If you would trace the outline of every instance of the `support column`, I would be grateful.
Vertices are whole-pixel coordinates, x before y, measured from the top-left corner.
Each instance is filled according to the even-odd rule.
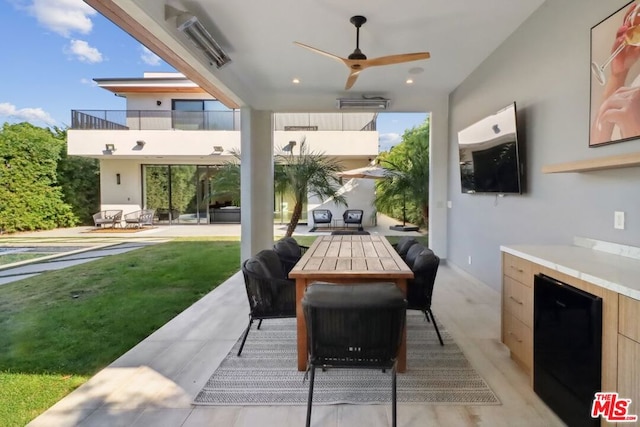
[[[447,205],[448,197],[448,169],[450,165],[448,158],[449,148],[448,121],[448,97],[442,97],[433,107],[430,113],[430,138],[429,145],[430,149],[429,164],[430,171],[429,188],[429,223],[428,227],[429,247],[441,258],[446,258],[448,249],[448,209]]]
[[[273,178],[274,172],[272,111],[259,111],[248,108],[241,108],[241,260],[245,260],[263,249],[273,248],[274,221],[274,199]]]

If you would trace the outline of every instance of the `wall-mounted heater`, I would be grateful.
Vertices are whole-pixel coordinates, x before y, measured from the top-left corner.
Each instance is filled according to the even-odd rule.
[[[363,110],[384,110],[388,109],[391,100],[381,97],[371,97],[369,98],[341,98],[337,99],[337,107],[342,110],[346,109]]]
[[[227,54],[213,38],[203,25],[200,22],[197,17],[189,13],[182,13],[176,17],[176,25],[178,30],[182,32],[204,53],[206,57],[212,61],[212,66],[214,63],[218,69],[232,60]]]

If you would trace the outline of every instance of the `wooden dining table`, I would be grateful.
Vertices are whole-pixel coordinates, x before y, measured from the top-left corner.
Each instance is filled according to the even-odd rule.
[[[397,253],[385,237],[376,235],[328,235],[318,237],[290,272],[288,277],[296,280],[296,303],[298,370],[303,372],[306,368],[308,355],[306,324],[301,304],[304,293],[308,285],[316,281],[320,281],[341,284],[347,284],[381,282],[393,282],[406,294],[407,280],[414,277],[413,273],[409,267]],[[406,372],[406,329],[403,333],[401,345],[398,356],[398,372]]]

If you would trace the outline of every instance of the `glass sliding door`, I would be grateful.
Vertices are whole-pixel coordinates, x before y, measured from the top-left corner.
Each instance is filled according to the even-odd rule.
[[[169,196],[170,192],[169,169],[168,165],[147,165],[143,167],[144,183],[144,204],[146,208],[155,210],[157,220],[162,223],[171,223],[170,206],[170,201]]]
[[[206,212],[202,212],[198,209],[202,202],[197,189],[198,167],[194,165],[144,165],[143,169],[144,179],[144,193],[145,207],[156,210],[156,217],[159,223],[175,224],[180,223],[190,224],[199,223],[207,223]]]

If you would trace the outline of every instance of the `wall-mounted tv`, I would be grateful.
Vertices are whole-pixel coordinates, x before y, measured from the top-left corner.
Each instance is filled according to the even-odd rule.
[[[463,129],[458,132],[459,158],[461,181],[461,188],[463,193],[480,193],[519,194],[523,192],[523,179],[524,168],[521,162],[521,148],[518,142],[518,133],[516,115],[516,107],[515,102],[495,113]]]

